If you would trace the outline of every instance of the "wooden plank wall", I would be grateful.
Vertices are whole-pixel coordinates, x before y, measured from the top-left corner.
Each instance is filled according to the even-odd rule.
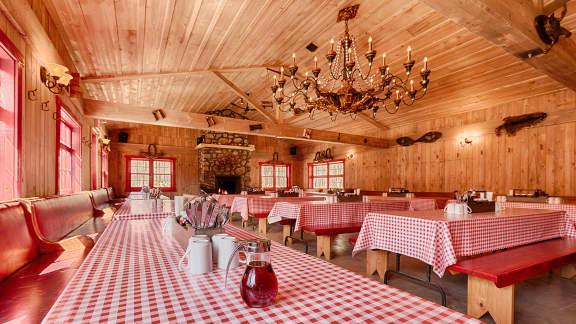
[[[367,150],[352,146],[334,145],[317,145],[302,147],[302,157],[305,162],[312,161],[316,151],[331,147],[337,158],[344,158],[348,152],[354,155],[345,162],[345,186],[351,188],[361,188],[369,190],[386,190],[390,187],[405,187],[413,191],[450,191],[471,188],[492,190],[503,194],[513,188],[540,188],[553,195],[576,196],[576,123],[570,122],[561,124],[536,127],[520,131],[516,136],[510,137],[505,135],[498,137],[494,134],[475,134],[473,129],[454,138],[445,138],[431,144],[418,144],[408,147],[397,146],[387,149],[373,149]],[[510,116],[536,112],[552,112],[569,109],[573,109],[576,115],[576,94],[568,89],[557,92],[480,110],[438,119],[392,130],[387,136],[393,139],[403,136],[415,134],[423,134],[429,131],[455,128]],[[461,145],[460,141],[465,137],[470,137],[474,142],[470,145]]]
[[[195,148],[197,137],[201,136],[201,131],[189,129],[146,125],[133,125],[132,127],[123,129],[114,129],[109,132],[112,140],[112,149],[109,160],[109,174],[110,184],[116,192],[125,194],[126,176],[126,155],[142,155],[141,151],[146,151],[148,144],[156,144],[160,152],[164,152],[163,156],[176,158],[176,184],[177,194],[188,193],[198,193],[199,186],[198,173],[198,154]],[[280,161],[292,163],[292,169],[295,174],[292,178],[298,181],[303,178],[302,172],[303,168],[301,160],[294,156],[289,155],[290,142],[267,137],[249,136],[249,143],[256,145],[256,151],[252,152],[250,163],[251,171],[251,186],[260,187],[259,162],[266,162],[271,160],[274,152],[278,152]],[[128,144],[118,143],[118,134],[121,130],[129,134]],[[301,182],[293,182],[293,183],[302,186]]]
[[[56,193],[55,181],[56,167],[56,122],[53,118],[53,114],[56,110],[56,96],[40,83],[39,70],[40,66],[33,48],[10,22],[4,14],[0,14],[0,28],[22,53],[24,57],[22,95],[22,180],[22,196],[26,197],[52,195]],[[55,32],[53,22],[39,1],[31,1],[35,12],[51,37],[56,48],[61,57],[67,57],[67,53],[63,43]],[[93,121],[83,117],[82,107],[72,105],[72,102],[65,98],[74,114],[82,125],[82,133],[86,139],[90,140],[90,130],[93,125]],[[90,149],[89,145],[82,145],[83,155],[82,188],[86,190],[90,189]],[[27,100],[27,92],[38,88],[37,101]],[[41,102],[49,101],[49,111],[45,112],[40,110]]]

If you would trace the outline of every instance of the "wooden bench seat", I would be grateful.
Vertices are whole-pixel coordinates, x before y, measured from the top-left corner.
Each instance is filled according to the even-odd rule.
[[[323,253],[327,261],[331,259],[331,248],[333,240],[335,236],[341,234],[356,233],[361,230],[362,224],[360,223],[355,223],[353,224],[343,224],[336,226],[306,226],[302,227],[303,230],[314,233],[317,238],[317,256],[321,257]]]
[[[113,189],[113,187],[109,187],[105,190],[107,190],[109,201],[114,205],[118,206],[124,203],[126,199],[125,197],[122,197],[115,195],[115,193]]]
[[[67,284],[90,250],[83,245],[70,244],[72,240],[76,242],[77,238],[73,237],[68,241],[64,235],[65,240],[56,243],[50,242],[44,237],[36,237],[37,233],[33,223],[31,209],[32,205],[45,200],[50,202],[35,207],[42,213],[50,206],[61,203],[61,201],[53,201],[56,197],[46,199],[26,200],[0,203],[0,260],[0,322],[39,323],[55,302],[61,292]],[[97,228],[99,234],[104,230],[105,224],[100,221],[98,226],[84,226],[87,222],[72,232],[80,230],[86,234],[92,234],[91,230]],[[85,195],[87,202],[91,205],[89,196]],[[43,226],[44,231],[49,227]],[[53,234],[47,233],[50,238]]]
[[[90,193],[92,198],[93,206],[94,210],[97,215],[102,215],[108,213],[112,213],[117,209],[109,198],[108,190],[104,188],[100,189],[92,190]]]
[[[576,275],[576,239],[571,239],[557,239],[529,245],[468,259],[461,260],[447,269],[451,271],[468,274],[468,315],[479,318],[488,311],[497,323],[514,323],[514,284],[556,269],[561,269],[563,276],[572,277]]]

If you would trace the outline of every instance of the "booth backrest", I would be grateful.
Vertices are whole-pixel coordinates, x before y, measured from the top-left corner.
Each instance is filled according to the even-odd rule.
[[[63,238],[69,233],[90,218],[94,216],[94,212],[91,199],[88,192],[56,197],[32,202],[32,215],[37,225],[38,235],[52,242],[56,242]]]
[[[114,187],[109,187],[107,188],[108,196],[109,200],[113,200],[117,198],[114,193],[113,188]]]
[[[35,240],[32,235],[26,220],[26,215],[22,204],[17,202],[0,203],[0,282],[17,270],[31,261],[38,255],[38,247]]]
[[[96,208],[103,205],[107,204],[109,202],[109,198],[107,189],[103,188],[91,191],[92,196],[94,203],[94,207]]]

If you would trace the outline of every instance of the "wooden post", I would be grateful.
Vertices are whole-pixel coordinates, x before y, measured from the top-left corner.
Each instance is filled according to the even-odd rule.
[[[390,253],[388,251],[382,250],[371,249],[367,249],[366,262],[366,274],[371,275],[377,273],[380,279],[384,279],[385,272],[389,269],[389,257]]]
[[[563,278],[569,279],[576,278],[576,264],[569,264],[562,267],[553,271],[554,274]]]
[[[468,298],[467,311],[468,315],[476,318],[480,318],[488,311],[497,324],[514,324],[514,285],[501,288],[496,287],[492,281],[470,275],[468,277]]]
[[[331,247],[334,237],[335,236],[325,235],[321,235],[317,236],[317,256],[320,257],[324,254],[326,260],[330,260],[331,258]]]
[[[266,237],[267,231],[267,218],[258,218],[258,234],[262,235],[262,236]]]
[[[282,242],[284,242],[286,238],[286,237],[291,235],[290,226],[291,225],[282,225]],[[286,242],[292,243],[292,239],[288,239],[288,241]]]

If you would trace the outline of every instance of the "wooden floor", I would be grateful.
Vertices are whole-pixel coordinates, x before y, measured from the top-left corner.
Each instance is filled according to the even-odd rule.
[[[576,324],[576,280],[567,280],[547,274],[536,278],[525,281],[516,285],[515,300],[515,323],[557,323]],[[366,276],[365,272],[365,261],[366,253],[362,252],[352,258],[352,246],[348,241],[348,237],[356,235],[338,235],[334,241],[331,262],[347,269],[381,282],[377,275]],[[433,282],[443,287],[447,295],[447,307],[466,314],[467,288],[467,277],[463,275],[452,276],[447,273],[442,279],[433,274]],[[440,293],[402,278],[392,277],[390,281],[390,285],[426,299],[439,303],[441,302]],[[417,260],[402,256],[401,262],[402,270],[417,276],[424,276],[425,264]],[[282,227],[278,225],[268,225],[268,237],[280,243],[282,235]],[[314,236],[308,233],[304,236],[310,247],[309,254],[316,256],[316,241]],[[495,323],[489,315],[486,315],[480,319],[489,323]],[[295,243],[293,247],[304,251],[304,245]],[[233,225],[240,226],[240,221],[234,221]],[[391,258],[393,267],[395,261]]]

